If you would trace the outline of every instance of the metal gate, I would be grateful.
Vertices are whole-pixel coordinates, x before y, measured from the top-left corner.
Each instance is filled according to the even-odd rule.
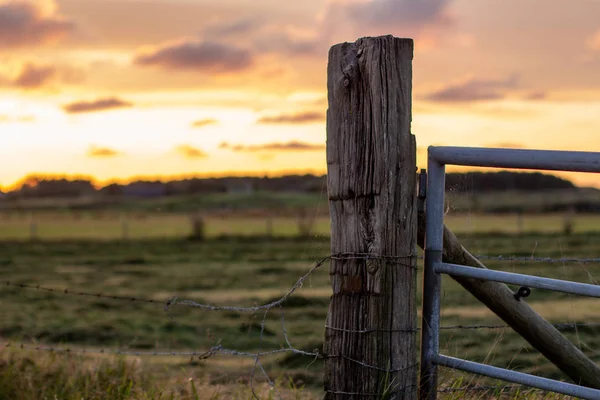
[[[428,147],[428,162],[426,208],[425,265],[423,285],[420,400],[432,400],[436,398],[437,388],[438,366],[448,367],[550,391],[587,399],[600,399],[600,390],[590,388],[473,362],[440,354],[439,349],[441,283],[441,274],[447,274],[506,283],[600,298],[600,286],[507,272],[484,269],[446,263],[442,262],[444,213],[445,175],[445,165],[451,165],[586,172],[600,172],[600,153],[584,152],[452,147]]]

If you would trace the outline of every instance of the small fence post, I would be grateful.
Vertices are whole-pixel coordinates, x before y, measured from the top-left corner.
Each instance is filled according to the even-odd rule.
[[[38,238],[38,224],[33,212],[32,211],[29,215],[29,236],[31,241],[37,240]]]
[[[273,219],[271,216],[267,216],[266,219],[266,235],[268,238],[272,238],[273,236]]]
[[[121,239],[125,241],[129,239],[129,222],[127,218],[127,215],[122,213],[121,216]]]
[[[517,234],[521,235],[522,234],[524,233],[524,221],[523,212],[524,211],[520,210],[518,211],[517,212]]]
[[[330,279],[333,290],[326,323],[324,350],[325,356],[324,385],[326,399],[372,399],[376,398],[415,399],[417,383],[416,332],[417,317],[416,302],[416,248],[417,226],[416,181],[416,152],[415,137],[410,133],[413,40],[384,36],[360,39],[354,43],[344,43],[333,46],[329,52],[328,73],[327,153],[328,173],[328,189],[331,224],[331,252]]]

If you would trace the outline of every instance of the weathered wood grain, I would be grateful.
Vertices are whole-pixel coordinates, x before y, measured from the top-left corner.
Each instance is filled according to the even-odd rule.
[[[385,37],[361,38],[354,43],[344,43],[332,47],[329,53],[328,74],[327,150],[328,188],[331,222],[331,250],[333,255],[350,254],[355,256],[333,257],[330,266],[330,279],[333,290],[328,315],[324,349],[326,358],[324,383],[327,399],[369,399],[378,398],[413,399],[416,395],[416,267],[416,149],[414,136],[410,134],[413,40]],[[373,256],[365,260],[364,253]]]

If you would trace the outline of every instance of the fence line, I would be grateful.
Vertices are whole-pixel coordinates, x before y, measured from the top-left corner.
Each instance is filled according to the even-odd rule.
[[[9,286],[24,289],[30,289],[48,292],[58,294],[92,297],[114,300],[119,300],[129,302],[138,302],[158,304],[164,304],[166,306],[170,305],[170,300],[165,301],[161,300],[150,299],[132,296],[111,295],[100,292],[87,292],[79,290],[74,290],[66,288],[64,289],[57,289],[34,284],[25,284],[8,281],[2,281],[1,284],[5,286]]]
[[[309,368],[315,360],[325,358],[324,355],[318,352],[311,353],[292,348],[278,349],[258,353],[243,352],[218,346],[213,346],[208,350],[203,352],[195,351],[188,352],[184,351],[180,352],[170,351],[133,351],[113,349],[76,349],[67,347],[42,346],[8,342],[1,346],[5,349],[16,349],[54,353],[86,355],[87,354],[104,355],[127,356],[190,357],[190,361],[196,358],[199,360],[206,360],[220,354],[222,355],[250,357],[256,361],[262,356],[266,356],[275,354],[292,353],[314,357],[313,361],[305,368]],[[521,385],[506,386],[469,385],[467,386],[438,388],[438,393],[475,392],[508,392],[522,389],[532,392],[548,392],[543,390]],[[254,365],[261,370],[262,374],[273,389],[277,390],[274,383],[270,378],[260,363]],[[366,367],[371,367],[364,363],[345,357],[346,360],[358,363]],[[418,363],[407,368],[415,368],[419,366]],[[253,380],[254,370],[251,374],[251,385]],[[353,394],[351,393],[334,392],[338,394]],[[279,394],[280,398],[284,397]]]
[[[586,263],[600,263],[600,258],[562,258],[540,257],[513,256],[508,256],[499,255],[495,256],[479,255],[475,255],[476,258],[480,260],[512,261],[519,261],[545,263],[563,263],[567,262]]]
[[[67,288],[61,289],[52,288],[36,284],[26,284],[7,281],[0,282],[5,286],[9,286],[22,289],[29,289],[43,291],[57,294],[92,297],[129,302],[138,302],[164,305],[164,310],[168,312],[171,307],[178,305],[213,311],[254,312],[283,306],[284,302],[303,286],[304,281],[329,260],[338,258],[357,259],[384,259],[405,266],[415,268],[411,265],[393,260],[417,257],[412,255],[392,257],[363,253],[345,253],[343,254],[326,256],[317,261],[309,271],[299,278],[289,291],[277,300],[261,305],[244,307],[228,306],[218,306],[200,303],[190,300],[181,300],[176,296],[172,296],[167,300],[161,300],[132,296],[112,295],[99,292],[89,292]],[[504,255],[493,256],[477,255],[476,257],[481,260],[552,262],[556,263],[563,262],[600,263],[600,258],[541,258],[502,256]],[[508,325],[463,325],[441,326],[440,329],[447,330],[463,329],[468,330],[491,329],[501,329],[508,328]],[[600,323],[558,323],[552,325],[557,329],[562,330],[575,329],[579,327],[598,327]],[[370,333],[382,330],[372,329],[365,329],[358,331],[342,329],[325,325],[325,329],[346,331],[357,333]],[[421,331],[418,327],[414,330],[401,330],[402,332]]]
[[[438,389],[438,393],[450,393],[470,391],[482,391],[486,392],[489,391],[500,392],[513,391],[519,389],[524,389],[538,391],[544,391],[540,389],[533,389],[529,387],[520,385],[502,386],[493,386],[475,385],[473,386],[453,387],[449,387]]]
[[[186,357],[192,359],[205,360],[219,355],[247,357],[255,360],[250,375],[250,386],[253,396],[258,399],[254,386],[255,375],[258,370],[280,399],[283,399],[260,361],[261,357],[289,353],[312,358],[313,360],[307,368],[318,359],[322,359],[339,357],[367,368],[372,368],[389,373],[398,372],[346,357],[342,354],[324,354],[317,349],[310,351],[295,348],[291,343],[286,327],[283,309],[285,301],[296,292],[311,275],[329,260],[337,258],[352,259],[383,259],[391,263],[405,267],[416,267],[400,260],[415,258],[416,254],[393,257],[362,253],[347,253],[327,256],[316,261],[309,271],[300,277],[292,287],[279,299],[262,305],[242,307],[204,304],[189,300],[180,300],[176,295],[167,300],[161,300],[142,297],[117,295],[66,288],[58,289],[37,284],[29,284],[6,281],[1,282],[4,286],[27,290],[37,290],[59,295],[92,297],[125,302],[136,302],[163,305],[166,312],[176,305],[191,307],[209,311],[253,312],[264,311],[261,323],[258,352],[246,352],[224,347],[219,344],[203,351],[174,351],[164,350],[144,351],[103,348],[94,348],[90,349],[71,347],[40,345],[6,341],[3,348],[67,354],[89,354],[135,356]],[[268,312],[275,308],[281,308],[281,330],[286,346],[282,348],[263,350],[262,345]],[[564,258],[496,256],[477,255],[477,258],[484,260],[536,262],[559,263],[559,262],[600,263],[600,258]],[[490,386],[477,385],[473,386],[439,388],[439,393],[445,393],[471,391],[509,391],[527,387],[521,386]],[[444,330],[463,330],[506,329],[509,325],[456,325],[440,326]],[[600,327],[599,323],[563,323],[553,324],[557,329],[563,331],[576,329],[580,327]],[[365,334],[381,331],[380,329],[364,329],[350,332]],[[402,330],[404,332],[418,332],[421,328]],[[324,329],[347,330],[324,325]],[[417,364],[405,368],[418,368]]]

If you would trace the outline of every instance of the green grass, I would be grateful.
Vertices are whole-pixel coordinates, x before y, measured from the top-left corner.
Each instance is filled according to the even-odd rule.
[[[324,187],[322,193],[282,192],[225,193],[217,193],[183,196],[167,196],[149,199],[135,197],[109,198],[98,196],[91,196],[75,198],[51,198],[29,199],[14,201],[0,201],[0,209],[11,211],[17,210],[26,211],[36,210],[69,212],[74,211],[95,213],[110,210],[114,212],[139,212],[152,213],[156,212],[175,213],[184,213],[195,212],[199,210],[240,210],[263,209],[283,211],[292,211],[302,208],[317,208],[326,203],[326,188]]]
[[[97,348],[132,350],[205,350],[217,344],[241,351],[281,348],[285,343],[281,328],[281,310],[273,309],[266,315],[265,334],[261,343],[259,332],[264,313],[213,312],[176,305],[165,312],[163,305],[64,294],[61,289],[156,299],[164,302],[173,296],[216,305],[252,306],[280,298],[316,261],[329,254],[329,240],[321,234],[298,240],[291,233],[287,236],[270,238],[249,236],[213,238],[200,243],[178,238],[119,241],[109,240],[4,241],[0,243],[0,274],[12,285],[0,287],[2,310],[1,339],[27,343],[39,343],[76,349]],[[60,394],[58,398],[92,398],[99,387],[109,388],[115,393],[127,392],[130,398],[170,398],[172,392],[181,398],[195,398],[188,378],[204,391],[198,398],[243,398],[248,395],[248,377],[253,364],[251,358],[216,356],[204,361],[190,361],[189,357],[144,357],[125,360],[140,362],[134,368],[117,360],[54,355],[55,361],[49,362],[39,353],[15,349],[5,357],[2,381],[9,390],[15,371],[25,368],[21,363],[40,365],[39,370],[27,369],[26,376],[31,376],[31,390],[44,388],[47,399],[60,387],[74,387],[72,392]],[[565,377],[509,329],[485,330],[444,330],[441,339],[443,353],[554,378]],[[463,231],[461,238],[468,249],[478,254],[553,257],[598,257],[600,234],[589,232],[564,237],[559,234],[531,233],[517,236],[504,234]],[[322,345],[329,298],[328,265],[323,265],[283,307],[286,328],[294,346],[312,351]],[[264,357],[264,366],[283,388],[299,395],[319,397],[323,362],[306,357]],[[527,301],[552,322],[600,322],[600,308],[593,302],[554,292],[535,290]],[[443,325],[496,324],[501,322],[450,279],[443,279]],[[498,269],[593,283],[600,278],[600,264],[554,264],[492,261],[487,266]],[[600,362],[600,328],[589,328],[565,333],[589,356]],[[449,386],[457,382],[490,384],[489,380],[454,373],[444,376],[443,385]],[[41,285],[60,290],[55,293],[17,287],[12,284]],[[102,368],[110,369],[113,380],[108,383],[102,379]],[[49,384],[41,383],[44,371],[50,374]],[[156,382],[171,390],[161,394]],[[128,377],[135,377],[133,387],[129,388]],[[454,392],[446,398],[462,398]],[[295,393],[292,387],[305,389]],[[95,367],[83,368],[88,362]]]
[[[138,213],[122,214],[106,213],[99,215],[88,213],[71,213],[37,212],[32,214],[0,213],[0,240],[23,240],[33,238],[46,240],[79,239],[97,240],[182,238],[191,234],[192,230],[191,215],[167,213]],[[500,215],[469,213],[449,213],[446,217],[446,223],[454,232],[465,235],[487,233],[562,233],[566,218],[571,218],[574,232],[579,233],[596,231],[600,229],[600,214],[579,214],[569,217],[562,214],[530,214],[519,216],[515,214]],[[205,222],[206,237],[213,238],[221,236],[241,235],[254,236],[261,235],[284,236],[296,236],[302,233],[301,226],[302,222],[313,223],[309,231],[314,235],[328,235],[330,231],[329,217],[316,210],[312,210],[305,216],[268,216],[263,213],[231,213],[222,215],[205,213],[201,216]]]
[[[100,196],[91,196],[76,198],[51,198],[29,199],[14,201],[0,201],[0,210],[14,211],[19,210],[25,212],[33,210],[58,211],[64,212],[75,211],[83,213],[101,213],[108,210],[112,212],[167,213],[191,213],[200,210],[212,212],[226,210],[244,211],[253,210],[267,210],[285,214],[293,213],[299,209],[308,209],[327,208],[327,188],[323,187],[319,193],[285,192],[223,193],[213,193],[183,196],[169,196],[147,199],[131,197],[118,197],[108,198]],[[509,190],[484,193],[460,193],[453,190],[447,191],[447,198],[450,208],[457,212],[488,212],[501,209],[521,210],[526,213],[547,210],[556,210],[560,207],[600,203],[600,190],[589,188],[569,189],[531,192]]]
[[[245,383],[241,382],[224,385],[208,375],[201,368],[184,366],[165,368],[158,365],[149,365],[139,360],[133,360],[122,357],[85,357],[74,355],[40,354],[25,350],[13,351],[0,351],[0,400],[58,399],[63,400],[150,400],[253,399],[252,389]],[[288,399],[300,400],[317,398],[312,392],[303,390],[292,382],[281,380],[276,380],[277,390]],[[274,393],[269,386],[263,383],[257,383],[253,388],[259,398],[270,399],[274,398]]]

